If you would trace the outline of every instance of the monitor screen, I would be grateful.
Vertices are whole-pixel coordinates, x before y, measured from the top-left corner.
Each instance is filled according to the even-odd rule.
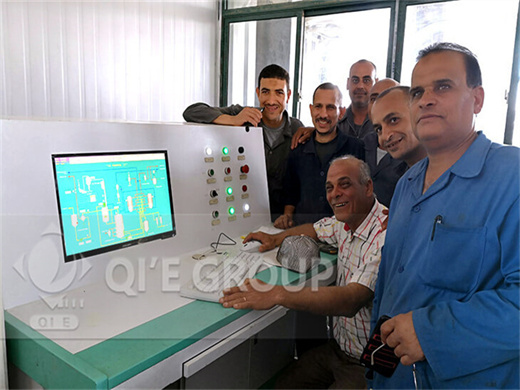
[[[53,154],[52,157],[65,261],[69,261],[157,239],[172,237],[176,234],[167,151],[133,151],[125,152],[65,154]]]

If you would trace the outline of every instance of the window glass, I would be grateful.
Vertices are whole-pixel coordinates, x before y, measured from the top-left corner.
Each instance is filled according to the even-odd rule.
[[[435,42],[446,41],[457,43],[467,47],[476,54],[481,67],[485,97],[483,110],[476,118],[476,129],[484,131],[487,137],[496,142],[502,143],[504,138],[507,103],[506,99],[511,77],[518,0],[485,1],[481,0],[462,0],[451,2],[408,6],[406,12],[406,20],[401,83],[409,86],[414,65],[418,51]]]
[[[291,79],[291,88],[293,84],[295,56],[296,18],[286,18],[273,20],[230,23],[230,44],[228,86],[228,104],[239,104],[245,106],[258,106],[259,104],[256,94],[258,75],[263,68],[270,64],[278,64],[289,72]],[[291,115],[292,97],[286,107]]]
[[[260,6],[270,4],[278,4],[285,3],[298,2],[302,0],[228,0],[228,8],[231,9],[251,7]]]
[[[300,118],[305,125],[312,126],[309,106],[312,102],[312,96],[316,87],[324,82],[331,82],[337,85],[343,93],[343,104],[347,107],[351,104],[346,87],[350,66],[359,59],[366,59],[372,61],[376,65],[379,78],[385,78],[389,38],[390,8],[378,9],[305,18],[305,27],[300,105]]]

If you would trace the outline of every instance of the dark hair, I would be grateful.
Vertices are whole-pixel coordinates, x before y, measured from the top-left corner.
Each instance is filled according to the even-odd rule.
[[[406,86],[393,86],[395,87],[391,87],[383,91],[377,96],[376,101],[382,98],[387,95],[394,90],[398,90],[408,97],[410,92],[410,87]]]
[[[417,61],[432,53],[444,51],[448,51],[457,52],[463,55],[464,57],[466,72],[466,82],[468,87],[473,88],[482,85],[482,81],[481,70],[477,59],[474,53],[473,53],[467,48],[458,44],[447,42],[437,42],[421,50],[417,57]]]
[[[290,89],[290,78],[289,74],[285,69],[280,66],[275,64],[271,64],[263,68],[258,77],[258,86],[260,89],[260,83],[262,78],[272,78],[276,79],[285,80],[287,85],[287,89]]]
[[[315,90],[313,94],[312,100],[314,104],[314,101],[315,95],[318,90],[335,90],[341,106],[343,97],[341,92],[339,88],[334,84],[329,82],[325,82],[325,83],[320,84]]]

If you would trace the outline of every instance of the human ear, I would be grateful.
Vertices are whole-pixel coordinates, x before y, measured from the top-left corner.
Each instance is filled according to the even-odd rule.
[[[474,99],[474,114],[479,114],[482,109],[484,101],[484,97],[485,95],[484,90],[482,86],[478,86],[473,89]]]

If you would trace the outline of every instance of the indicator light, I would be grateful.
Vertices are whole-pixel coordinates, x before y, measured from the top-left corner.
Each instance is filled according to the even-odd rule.
[[[238,149],[239,154],[243,154],[245,149],[244,148],[243,146],[240,146]]]
[[[215,210],[215,211],[212,212],[213,219],[214,217],[215,219],[219,217],[219,212]]]
[[[247,164],[245,165],[240,168],[241,172],[245,174],[249,173],[249,167]]]
[[[226,192],[228,195],[232,195],[233,191],[232,187],[228,187],[226,190]]]
[[[224,170],[224,172],[227,176],[228,175],[231,173],[231,169],[230,167],[226,167]]]
[[[242,187],[242,191],[245,192],[246,192],[248,188],[247,185],[243,185]]]
[[[250,205],[247,203],[246,202],[243,206],[243,210],[244,212],[248,212],[250,209]]]
[[[228,210],[229,215],[234,215],[235,213],[235,209],[234,207],[230,207]]]
[[[213,152],[211,148],[210,147],[206,147],[205,150],[205,154],[209,156],[212,155]]]
[[[229,153],[229,149],[227,147],[223,147],[222,151],[223,155],[228,155]]]
[[[209,177],[215,176],[214,175],[214,169],[209,169],[208,172],[207,171]]]
[[[215,190],[211,190],[210,192],[210,196],[213,198],[218,196],[218,192]]]

